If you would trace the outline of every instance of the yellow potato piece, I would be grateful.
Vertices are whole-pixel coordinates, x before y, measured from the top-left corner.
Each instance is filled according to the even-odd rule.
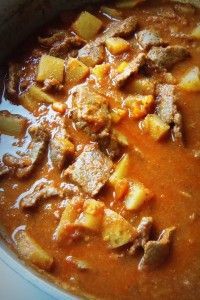
[[[161,139],[166,136],[170,129],[170,126],[161,120],[160,117],[155,114],[148,114],[142,123],[143,128],[146,133],[150,134],[151,137],[156,141]]]
[[[127,114],[126,110],[118,108],[113,108],[110,114],[111,115],[111,119],[114,124],[116,124],[120,122],[126,115]]]
[[[67,82],[69,82],[73,84],[76,84],[80,82],[84,79],[89,75],[89,68],[84,64],[77,59],[75,58],[69,58],[68,63],[67,61],[66,72],[66,78]]]
[[[125,88],[128,93],[133,94],[133,93],[143,95],[153,95],[154,93],[155,88],[155,84],[153,80],[148,78],[142,78],[134,79],[136,78],[131,78],[128,83],[127,83]]]
[[[103,240],[107,242],[109,248],[113,248],[112,249],[120,247],[132,241],[137,236],[137,232],[135,228],[120,215],[112,210],[108,209],[105,209],[105,213],[104,217],[102,234]]]
[[[81,13],[77,20],[73,23],[72,27],[73,29],[79,36],[88,41],[94,38],[95,38],[96,35],[100,30],[102,26],[102,21],[90,13],[86,11],[85,11]]]
[[[151,95],[141,95],[133,96],[131,95],[127,97],[125,101],[126,107],[129,108],[130,116],[133,118],[137,119],[142,118],[148,114],[149,113],[154,102],[154,97]]]
[[[50,255],[44,250],[42,248],[34,239],[29,236],[29,234],[22,230],[18,232],[17,232],[14,238],[15,238],[16,248],[18,253],[20,257],[32,264],[40,268],[41,269],[48,271],[51,267],[53,263],[53,257]]]
[[[193,29],[192,33],[191,34],[192,37],[199,40],[200,38],[200,25],[197,25],[197,27]]]
[[[101,81],[101,79],[102,81],[109,72],[110,68],[110,64],[102,63],[104,64],[96,65],[92,70],[92,74],[94,74],[97,78],[97,79]]]
[[[140,208],[144,203],[152,198],[152,194],[149,189],[148,189],[142,184],[138,182],[133,182],[135,183],[130,184],[129,191],[126,198],[125,199],[125,206],[127,210],[136,210]]]
[[[127,174],[129,165],[130,163],[130,159],[128,154],[125,154],[122,158],[118,163],[113,174],[110,176],[109,180],[110,186],[111,184],[114,188],[117,181],[125,178]]]
[[[117,140],[119,143],[120,144],[123,146],[128,146],[129,144],[127,136],[122,133],[119,131],[114,129],[113,132],[113,133],[117,139]]]
[[[124,61],[123,61],[118,65],[117,70],[118,73],[122,73],[128,66],[128,62]]]
[[[19,115],[15,115],[11,114],[6,111],[1,111],[0,114],[0,134],[10,135],[11,136],[20,137],[24,132],[26,128],[27,122],[27,120],[21,116]]]
[[[38,68],[38,72],[36,80],[39,81],[44,81],[44,80],[52,78],[57,80],[61,83],[63,81],[64,73],[64,60],[59,58],[48,55],[42,55],[41,59],[40,60]]]
[[[179,84],[180,87],[184,90],[190,92],[196,92],[200,91],[200,71],[198,67],[194,67],[184,75]]]
[[[130,43],[127,41],[119,37],[111,37],[106,39],[106,46],[110,53],[114,55],[117,55],[122,53],[130,49]]]

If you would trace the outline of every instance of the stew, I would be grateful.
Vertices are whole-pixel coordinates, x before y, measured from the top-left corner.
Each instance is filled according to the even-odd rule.
[[[153,1],[125,0],[101,5],[87,6],[81,10],[65,11],[55,20],[42,28],[22,44],[9,61],[4,83],[5,87],[0,106],[0,217],[2,231],[9,245],[19,257],[51,281],[74,294],[91,299],[199,299],[200,287],[200,171],[200,141],[199,137],[200,123],[200,14],[198,1]]]

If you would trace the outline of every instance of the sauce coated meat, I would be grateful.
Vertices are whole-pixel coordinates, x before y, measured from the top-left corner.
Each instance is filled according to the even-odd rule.
[[[28,39],[9,61],[4,83],[5,87],[0,104],[0,223],[9,245],[20,258],[65,290],[89,299],[122,300],[181,299],[194,300],[199,299],[200,289],[200,204],[200,141],[199,137],[200,125],[200,27],[199,22],[200,14],[198,1],[128,1],[124,0],[87,7],[81,10],[65,11],[53,22]]]

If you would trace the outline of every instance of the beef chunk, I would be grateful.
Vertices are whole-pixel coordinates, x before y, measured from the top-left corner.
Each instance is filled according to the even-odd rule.
[[[62,58],[66,58],[70,50],[73,50],[74,48],[78,48],[82,47],[85,43],[85,41],[81,38],[77,36],[72,36],[74,37],[65,37],[63,41],[59,43],[57,43],[53,46],[51,48],[49,52],[50,55]]]
[[[111,37],[118,37],[125,38],[131,35],[135,30],[137,26],[137,21],[135,17],[131,16],[123,20],[112,22],[110,26],[104,34],[103,36],[106,38]]]
[[[66,32],[64,31],[60,31],[58,32],[57,32],[52,35],[51,36],[42,38],[43,37],[38,37],[38,40],[41,45],[45,47],[52,47],[55,43],[60,42],[62,42],[66,36]]]
[[[175,227],[171,227],[162,231],[162,232],[157,241],[149,241],[145,244],[144,249],[144,254],[139,264],[138,269],[141,270],[149,269],[158,267],[166,261],[168,257],[170,252],[170,248],[172,240],[173,232],[174,234]]]
[[[35,206],[41,200],[49,198],[55,196],[59,196],[61,195],[59,190],[53,186],[51,182],[40,182],[38,183],[32,187],[30,189],[26,194],[25,196],[21,198],[21,200],[20,204],[22,208],[30,208]]]
[[[104,61],[105,53],[104,47],[101,45],[97,45],[94,43],[92,44],[88,44],[84,47],[79,50],[78,54],[78,58],[86,65],[90,67],[94,67],[96,64],[100,64]]]
[[[190,53],[185,47],[179,46],[169,46],[165,48],[163,47],[152,47],[150,51],[148,52],[147,57],[152,63],[159,68],[163,68],[168,70],[172,68],[175,64],[184,60],[190,57]]]
[[[110,119],[107,98],[91,90],[87,87],[80,87],[73,96],[72,103],[72,118],[76,123],[78,128],[84,129],[88,130],[88,126],[91,132],[97,133],[101,131],[106,127],[108,127],[110,123]]]
[[[174,85],[164,84],[159,84],[157,87],[156,91],[157,95],[157,104],[156,111],[159,116],[163,121],[171,126],[172,126],[172,131],[173,137],[176,141],[176,139],[181,139],[182,137],[182,117],[180,113],[177,108],[176,101],[175,91],[175,87]]]
[[[137,33],[137,40],[140,46],[145,50],[151,48],[153,46],[159,46],[164,45],[164,43],[162,39],[157,32],[156,32],[149,30],[143,30]]]
[[[139,224],[137,229],[138,235],[130,249],[129,252],[132,255],[134,255],[137,249],[142,247],[143,249],[145,245],[149,240],[150,238],[151,228],[152,230],[153,221],[152,217],[143,217],[140,223]]]
[[[41,89],[46,92],[53,91],[59,92],[63,90],[63,85],[61,84],[60,83],[57,79],[53,78],[49,78],[45,79],[43,88]]]
[[[197,8],[200,8],[200,4],[199,0],[172,0],[170,1],[184,3],[185,4],[189,4]]]
[[[47,131],[43,126],[39,125],[40,126],[32,126],[29,130],[32,140],[30,144],[26,153],[22,153],[19,158],[8,154],[4,155],[3,160],[6,165],[12,168],[16,169],[16,175],[18,178],[22,178],[27,176],[31,174],[36,165],[39,161],[43,155],[46,149],[47,143],[49,139],[49,135]]]
[[[123,86],[129,77],[134,74],[138,73],[139,69],[144,65],[146,58],[145,54],[144,53],[140,53],[138,56],[131,61],[130,61],[128,65],[123,72],[119,74],[113,78],[113,85],[117,87],[119,87]]]
[[[7,84],[6,89],[9,95],[14,96],[18,95],[17,94],[17,87],[19,79],[19,65],[16,63],[10,63],[9,65],[8,76],[8,80]]]
[[[98,142],[100,150],[111,158],[113,159],[117,158],[122,155],[122,152],[124,148],[124,144],[120,143],[120,142],[116,134],[111,130],[104,130],[104,131],[97,135],[96,138],[97,142]]]
[[[9,168],[3,164],[1,162],[0,164],[0,178],[9,173]]]
[[[72,155],[74,151],[74,147],[72,143],[69,140],[69,136],[67,133],[66,129],[64,127],[60,127],[53,137],[50,142],[50,157],[53,164],[53,165],[59,169],[61,169],[63,168],[67,158],[68,158]]]
[[[100,190],[106,182],[110,176],[111,171],[113,165],[111,160],[107,157],[94,145],[87,145],[81,154],[73,164],[65,171],[65,175],[69,175],[69,177],[83,189],[83,191],[92,196],[96,195]]]

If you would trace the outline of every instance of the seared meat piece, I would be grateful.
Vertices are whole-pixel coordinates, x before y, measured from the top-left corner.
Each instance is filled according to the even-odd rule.
[[[3,164],[1,162],[0,164],[0,178],[9,173],[9,168]]]
[[[4,155],[3,160],[5,164],[12,168],[16,169],[16,175],[18,178],[22,178],[27,176],[31,174],[36,165],[39,161],[43,155],[46,149],[47,143],[49,139],[49,135],[46,129],[42,126],[32,126],[29,130],[29,132],[32,138],[32,140],[28,148],[27,153],[21,154],[21,157],[17,157],[8,154]]]
[[[41,45],[47,47],[51,47],[54,43],[63,41],[66,36],[67,35],[65,31],[61,31],[57,32],[52,35],[51,36],[42,38],[43,37],[38,37],[38,40]]]
[[[175,87],[174,85],[164,84],[159,84],[156,89],[157,99],[156,97],[157,102],[156,111],[159,116],[163,121],[171,126],[172,126],[172,132],[174,140],[182,138],[182,117],[180,113],[177,108],[176,102]]]
[[[169,46],[165,48],[163,47],[152,47],[150,51],[148,52],[147,57],[153,64],[159,68],[163,68],[168,70],[172,68],[175,64],[184,60],[190,57],[190,53],[185,47],[179,46]]]
[[[138,56],[131,61],[130,61],[128,65],[123,72],[119,74],[113,78],[113,85],[117,87],[119,87],[123,86],[128,78],[132,75],[138,73],[139,69],[143,66],[146,60],[146,56],[144,53],[140,53]]]
[[[84,44],[85,46],[85,41],[81,38],[77,36],[70,37],[66,36],[63,41],[59,43],[57,43],[53,46],[52,47],[49,52],[50,55],[62,58],[66,58],[70,50],[71,50],[82,47]]]
[[[97,133],[101,131],[106,127],[110,127],[110,119],[107,98],[102,95],[92,91],[87,87],[80,87],[73,96],[72,103],[72,118],[76,123],[78,127],[83,129],[88,126],[92,133]]]
[[[123,20],[112,22],[110,26],[103,35],[104,38],[113,37],[120,37],[125,38],[132,34],[135,30],[137,26],[137,21],[135,17],[131,16]]]
[[[38,205],[38,201],[49,198],[55,196],[61,196],[61,194],[59,190],[53,186],[51,182],[41,182],[30,188],[30,189],[27,193],[26,191],[26,196],[25,196],[21,199],[20,204],[22,208],[29,208],[34,207],[37,203]]]
[[[143,217],[137,229],[138,235],[133,244],[129,250],[129,253],[132,255],[134,255],[137,249],[142,247],[143,248],[144,248],[146,243],[149,241],[150,237],[151,229],[152,229],[153,221],[152,217]]]
[[[46,92],[51,91],[58,91],[58,92],[63,90],[63,86],[62,83],[61,85],[59,81],[54,78],[48,78],[44,81],[44,85],[42,89],[42,90]]]
[[[96,64],[100,64],[104,61],[105,53],[104,47],[101,45],[95,45],[95,43],[91,44],[88,44],[84,47],[79,50],[78,55],[79,60],[80,60],[86,65],[90,67],[94,67]]]
[[[121,155],[124,148],[124,146],[118,139],[115,133],[114,133],[110,130],[111,131],[104,130],[104,131],[97,135],[96,139],[99,145],[100,150],[111,158],[113,159],[117,158]]]
[[[87,145],[81,154],[73,164],[65,171],[64,175],[67,175],[76,183],[83,189],[83,191],[92,196],[96,195],[104,185],[110,176],[112,169],[113,164],[111,160],[107,157],[94,145]]]
[[[17,87],[19,79],[19,65],[16,63],[9,63],[8,80],[7,84],[6,89],[9,95],[14,96],[18,95],[17,94]]]
[[[172,237],[175,230],[175,227],[171,227],[162,231],[162,232],[157,241],[149,241],[145,244],[144,249],[144,254],[139,264],[138,269],[141,270],[149,269],[158,267],[166,261],[168,257],[170,252],[170,248],[172,240]]]
[[[73,144],[69,141],[69,136],[67,133],[66,129],[64,127],[60,127],[53,137],[50,142],[50,157],[53,164],[53,165],[59,169],[61,169],[63,168],[67,158],[69,158],[74,152],[74,148]]]
[[[140,46],[145,50],[151,48],[153,46],[159,46],[164,45],[164,43],[162,39],[157,32],[156,32],[149,30],[142,30],[137,33],[137,40]]]

